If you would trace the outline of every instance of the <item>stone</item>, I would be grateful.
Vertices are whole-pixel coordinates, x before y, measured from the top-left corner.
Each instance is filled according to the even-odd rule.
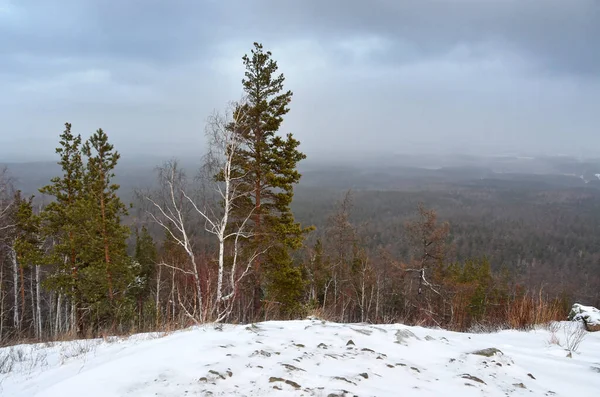
[[[469,374],[463,374],[461,377],[465,379],[466,379],[480,383],[485,384],[486,384],[483,380],[477,377],[473,376]]]
[[[413,338],[418,339],[414,333],[407,329],[402,329],[397,331],[395,335],[396,337],[396,343],[407,345],[407,340],[411,338]]]
[[[491,357],[497,354],[503,354],[499,349],[495,348],[491,347],[493,348],[488,348],[472,352],[470,354],[483,356],[487,357]]]
[[[582,321],[585,327],[588,332],[596,332],[600,331],[600,310],[594,307],[590,306],[586,306],[576,303],[572,307],[568,317],[570,321]]]

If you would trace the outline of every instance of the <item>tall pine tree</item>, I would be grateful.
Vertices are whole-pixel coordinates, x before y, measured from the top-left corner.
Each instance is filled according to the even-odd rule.
[[[239,172],[245,180],[247,189],[252,192],[243,203],[237,203],[241,214],[246,214],[252,209],[255,234],[252,248],[266,251],[255,262],[254,275],[256,283],[255,294],[255,316],[260,308],[260,302],[264,291],[268,299],[279,303],[283,315],[287,316],[294,315],[299,308],[298,304],[303,293],[304,281],[300,269],[293,264],[291,252],[301,247],[307,229],[303,229],[299,223],[295,222],[290,206],[293,198],[293,186],[299,182],[301,176],[297,169],[297,163],[307,157],[298,150],[299,143],[290,133],[284,137],[277,135],[285,114],[289,112],[289,104],[293,95],[291,91],[284,91],[283,84],[285,79],[283,74],[277,74],[278,67],[270,52],[264,50],[261,44],[255,43],[250,56],[246,55],[242,58],[246,71],[242,82],[246,97],[246,101],[236,109],[237,118],[243,121],[238,124],[238,131],[245,140],[246,146],[234,160]]]
[[[81,136],[71,133],[71,123],[65,123],[65,130],[60,136],[60,145],[55,151],[60,157],[59,164],[62,170],[63,175],[52,179],[50,184],[40,189],[41,193],[52,197],[52,201],[45,207],[41,215],[42,219],[42,229],[45,237],[52,240],[52,244],[47,263],[55,263],[56,269],[46,281],[46,285],[60,295],[70,298],[72,315],[71,330],[81,330],[81,302],[82,298],[78,284],[79,272],[83,265],[77,253],[78,248],[85,239],[85,235],[82,226],[82,218],[86,215],[77,210],[79,201],[82,196],[84,168],[81,153]]]
[[[27,269],[31,276],[35,275],[35,287],[31,279],[31,288],[30,292],[32,295],[31,301],[33,310],[31,320],[36,338],[42,337],[42,319],[41,302],[40,279],[40,266],[44,264],[43,238],[40,232],[40,217],[35,214],[33,208],[33,196],[27,199],[20,198],[20,192],[17,192],[15,199],[15,206],[16,214],[14,250],[16,255],[17,262],[20,268],[20,285],[21,301],[22,305],[21,310],[23,316],[25,313],[25,282],[24,277],[25,269]]]
[[[114,170],[121,156],[108,141],[108,136],[99,128],[83,146],[82,153],[88,158],[84,176],[83,199],[79,201],[78,212],[88,214],[84,222],[88,237],[81,249],[81,258],[87,263],[84,289],[88,299],[100,315],[111,317],[118,315],[130,314],[127,309],[132,308],[128,293],[135,276],[131,260],[126,253],[129,229],[121,223],[121,218],[127,214],[127,209],[117,194],[120,185],[111,182],[115,175]]]

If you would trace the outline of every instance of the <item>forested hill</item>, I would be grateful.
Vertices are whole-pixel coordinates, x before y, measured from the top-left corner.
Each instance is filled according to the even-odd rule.
[[[436,210],[440,219],[450,223],[450,234],[456,260],[486,256],[496,270],[506,267],[517,272],[534,286],[546,283],[577,291],[590,299],[598,300],[595,286],[600,284],[600,179],[585,181],[580,175],[593,173],[596,164],[561,160],[543,161],[548,173],[527,173],[527,168],[518,166],[518,160],[511,167],[512,173],[493,172],[501,168],[498,162],[487,166],[455,162],[438,169],[434,169],[396,164],[389,167],[379,164],[370,164],[362,170],[357,166],[320,164],[308,161],[303,170],[303,178],[296,190],[293,208],[298,220],[304,224],[318,227],[311,239],[319,237],[326,227],[328,218],[347,190],[353,191],[352,219],[364,237],[364,243],[372,250],[384,249],[399,259],[407,257],[405,222],[413,217],[419,202]],[[122,187],[120,193],[126,201],[134,201],[133,190],[154,184],[154,167],[160,164],[160,159],[147,159],[135,162],[125,161],[120,164],[116,178]],[[58,166],[52,163],[21,163],[8,165],[18,187],[29,194],[59,172]],[[188,161],[188,169],[194,169],[192,161]]]

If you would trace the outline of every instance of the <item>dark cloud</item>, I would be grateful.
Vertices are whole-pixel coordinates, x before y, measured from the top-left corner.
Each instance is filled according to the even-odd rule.
[[[414,0],[410,1],[378,0],[371,1],[351,0],[284,2],[268,0],[260,4],[274,14],[268,14],[268,19],[283,22],[274,24],[294,30],[294,34],[304,34],[309,36],[342,38],[349,35],[372,34],[380,36],[400,45],[385,55],[394,60],[402,60],[404,56],[402,49],[408,42],[419,56],[434,56],[445,53],[460,45],[508,47],[525,57],[535,59],[540,68],[575,74],[600,74],[600,3],[596,0],[579,0],[571,2],[560,0],[536,0],[530,1],[508,0],[485,1],[473,0]]]
[[[16,3],[4,18],[8,21],[0,26],[0,47],[4,55],[12,53],[33,53],[38,56],[90,58],[123,58],[159,62],[176,62],[186,58],[193,58],[199,54],[191,46],[198,49],[210,42],[210,32],[216,19],[220,18],[213,6],[199,8],[200,2],[141,0],[120,1],[116,0],[93,0],[89,1],[65,0],[49,2],[42,0],[24,0]],[[185,5],[199,4],[190,8]]]
[[[392,46],[383,58],[401,61],[407,57],[402,51],[409,45],[416,56],[434,56],[445,53],[460,45],[495,45],[507,47],[539,62],[541,67],[576,73],[600,73],[600,3],[596,0],[535,0],[531,1],[507,0],[486,1],[472,0],[414,0],[410,1],[382,0],[365,1],[359,0],[309,0],[294,2],[274,0],[243,1],[139,0],[63,0],[50,2],[42,0],[13,1],[12,13],[0,27],[0,50],[4,56],[13,53],[34,53],[39,56],[62,57],[123,58],[162,63],[177,62],[211,56],[220,42],[235,38],[252,42],[255,38],[272,41],[301,38],[329,41],[343,40],[349,36],[375,35],[391,41]]]
[[[375,150],[417,141],[419,147],[453,138],[453,146],[565,149],[575,152],[593,142],[600,147],[596,131],[600,101],[600,0],[526,0],[406,0],[199,1],[191,0],[0,0],[0,112],[6,128],[24,139],[0,131],[0,145],[16,152],[32,138],[40,135],[60,120],[80,118],[84,128],[95,128],[93,122],[112,126],[122,144],[137,150],[160,148],[166,134],[182,142],[198,135],[205,114],[240,96],[241,57],[256,40],[272,49],[296,96],[286,126],[300,137],[308,150],[321,151],[323,146],[338,144],[337,134],[342,132]],[[32,114],[39,115],[25,127],[18,121]],[[45,151],[50,138],[39,141],[39,151]],[[350,142],[338,149],[350,149]]]

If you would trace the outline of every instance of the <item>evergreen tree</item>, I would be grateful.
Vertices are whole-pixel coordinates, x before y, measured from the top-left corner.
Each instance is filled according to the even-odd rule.
[[[151,284],[155,277],[155,272],[157,261],[157,252],[155,244],[146,227],[144,225],[141,230],[136,229],[135,235],[136,239],[134,259],[135,265],[135,272],[137,275],[133,294],[137,300],[139,318],[143,321],[144,313],[144,306],[151,292]]]
[[[307,278],[309,281],[308,299],[309,306],[314,309],[322,307],[326,298],[325,293],[326,286],[332,275],[331,274],[330,264],[327,257],[324,252],[323,244],[321,239],[317,239],[311,253],[307,264],[304,269],[307,274]]]
[[[258,248],[266,252],[255,261],[255,277],[257,288],[255,292],[255,309],[259,309],[262,291],[260,287],[262,280],[267,288],[266,293],[268,299],[279,302],[284,314],[291,315],[299,308],[298,303],[304,287],[301,270],[293,265],[291,252],[301,247],[307,229],[303,229],[294,219],[290,207],[293,196],[293,186],[299,182],[301,176],[297,169],[297,163],[307,157],[298,150],[299,142],[289,133],[285,138],[277,135],[284,115],[288,113],[292,92],[283,90],[284,74],[277,74],[277,63],[271,57],[271,52],[264,50],[261,44],[255,43],[250,56],[246,55],[242,58],[246,71],[242,82],[246,97],[246,101],[236,109],[237,118],[243,120],[238,126],[238,131],[246,140],[246,148],[240,152],[235,161],[239,174],[245,179],[246,187],[252,192],[243,203],[237,203],[241,214],[247,214],[249,209],[253,208],[254,229],[256,233],[252,249]]]
[[[19,266],[21,302],[21,314],[25,315],[25,271],[27,270],[31,277],[35,276],[35,288],[32,279],[30,292],[32,296],[32,303],[33,311],[31,319],[31,323],[34,329],[36,338],[40,338],[42,334],[42,318],[41,303],[40,280],[40,265],[44,264],[43,238],[40,232],[40,217],[35,214],[33,208],[33,196],[27,199],[22,199],[18,191],[15,198],[15,232],[14,249],[17,262]]]
[[[88,237],[80,249],[82,260],[88,265],[85,269],[84,291],[89,302],[99,313],[109,316],[122,315],[126,310],[129,289],[133,283],[135,276],[131,260],[126,253],[129,229],[121,223],[121,218],[127,214],[126,208],[116,193],[120,186],[113,183],[114,171],[120,156],[108,141],[108,136],[99,128],[83,146],[82,152],[87,158],[82,199],[78,203],[78,213],[87,215],[84,224]]]
[[[144,295],[149,292],[150,284],[154,276],[156,263],[157,263],[157,253],[156,246],[153,239],[144,225],[141,230],[137,229],[135,234],[136,240],[134,259],[139,267],[138,274],[140,279],[139,283]]]
[[[46,262],[55,264],[55,269],[46,281],[46,286],[55,291],[70,298],[76,320],[70,325],[75,329],[79,329],[81,325],[80,313],[81,295],[78,286],[79,272],[84,265],[77,254],[78,248],[86,238],[85,232],[82,228],[84,218],[86,214],[77,210],[82,193],[84,168],[81,155],[81,137],[73,135],[70,123],[65,123],[65,130],[60,136],[60,145],[55,152],[61,157],[58,163],[61,167],[63,175],[52,179],[50,184],[40,189],[41,193],[52,197],[53,199],[44,209],[41,215],[42,227],[42,232],[46,238],[51,239],[52,243]]]
[[[16,233],[14,248],[17,254],[18,260],[21,266],[31,266],[43,264],[42,238],[40,232],[40,218],[34,214],[32,203],[33,196],[27,199],[20,198],[20,192],[18,192],[16,199],[16,223],[15,227]]]

